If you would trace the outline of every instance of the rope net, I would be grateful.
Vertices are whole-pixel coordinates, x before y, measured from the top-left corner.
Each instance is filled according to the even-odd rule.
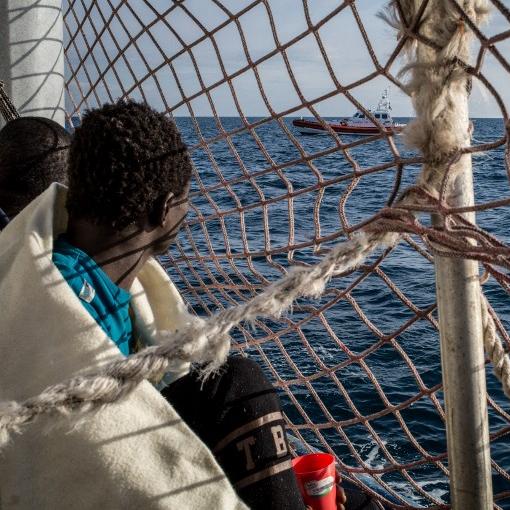
[[[474,258],[481,263],[489,314],[506,349],[510,346],[509,321],[508,232],[500,227],[510,219],[508,125],[504,85],[510,69],[504,50],[510,48],[510,11],[498,0],[490,1],[492,20],[481,29],[465,5],[478,2],[444,1],[464,30],[473,32],[472,56],[467,62],[458,54],[448,60],[470,77],[476,94],[482,93],[503,120],[475,121],[471,145],[452,155],[435,194],[419,178],[427,153],[408,148],[394,131],[386,132],[368,110],[381,91],[390,86],[401,100],[410,90],[408,81],[399,74],[406,63],[403,55],[416,41],[437,52],[436,41],[420,29],[432,2],[403,0],[393,3],[400,25],[400,37],[376,15],[384,3],[356,0],[329,2],[193,0],[166,2],[114,0],[95,1],[69,0],[64,9],[68,117],[71,124],[81,111],[124,96],[144,101],[174,117],[190,148],[194,166],[190,214],[175,246],[162,261],[192,309],[202,317],[250,300],[293,267],[314,265],[337,242],[349,240],[362,229],[401,233],[401,242],[374,253],[355,269],[334,276],[320,298],[299,298],[289,314],[238,326],[232,335],[233,349],[257,359],[280,392],[290,434],[297,453],[318,449],[335,454],[343,477],[392,508],[449,507],[447,459],[433,255]],[[510,479],[507,447],[510,420],[503,392],[491,369],[487,374],[495,508],[510,508]],[[448,174],[463,153],[473,156],[476,202],[478,228],[458,216],[467,209],[449,209],[446,198]],[[323,117],[358,109],[379,125],[379,132],[370,137],[346,137],[328,129]],[[291,124],[294,116],[310,117],[329,130],[323,137],[308,137],[298,134]],[[444,217],[444,229],[432,228],[430,212]],[[409,194],[420,199],[406,203]]]

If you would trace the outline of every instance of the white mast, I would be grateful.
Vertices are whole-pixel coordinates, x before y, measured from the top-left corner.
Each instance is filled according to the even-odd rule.
[[[65,120],[64,107],[64,75],[63,28],[61,0],[46,0],[42,3],[31,0],[0,0],[0,80],[4,81],[7,93],[22,116],[42,116],[53,119],[63,125]]]

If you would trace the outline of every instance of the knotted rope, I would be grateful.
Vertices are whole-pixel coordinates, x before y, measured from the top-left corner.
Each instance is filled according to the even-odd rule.
[[[465,0],[461,11],[451,8],[452,0],[433,0],[420,2],[413,0],[391,1],[387,19],[398,28],[412,59],[406,70],[412,77],[406,88],[416,107],[417,119],[405,130],[408,141],[423,152],[426,161],[417,186],[409,190],[390,208],[375,216],[363,230],[346,242],[338,244],[315,266],[293,268],[286,276],[272,284],[250,301],[220,312],[205,320],[196,318],[178,333],[161,332],[163,345],[148,348],[127,358],[107,364],[97,372],[73,378],[65,383],[49,387],[39,395],[23,402],[7,402],[0,405],[0,446],[9,439],[10,433],[33,421],[42,414],[53,413],[88,412],[115,401],[129,393],[144,379],[151,379],[167,369],[170,360],[177,359],[192,362],[209,363],[205,370],[205,376],[221,366],[230,350],[229,332],[243,321],[253,321],[257,318],[280,316],[299,297],[321,295],[332,276],[357,268],[376,248],[395,245],[403,232],[420,230],[419,222],[412,214],[438,203],[443,211],[450,186],[460,172],[465,171],[470,129],[464,118],[457,118],[459,91],[466,91],[469,82],[465,67],[471,33],[460,11],[465,12],[476,25],[486,17],[486,0]],[[482,298],[482,311],[484,330],[484,344],[506,393],[510,398],[510,363],[499,338],[485,298]],[[464,237],[475,236],[474,229],[456,230],[427,230],[435,244],[469,257],[483,259],[484,252],[477,252]],[[426,16],[433,19],[434,23],[427,23],[428,33],[415,33],[421,19]]]

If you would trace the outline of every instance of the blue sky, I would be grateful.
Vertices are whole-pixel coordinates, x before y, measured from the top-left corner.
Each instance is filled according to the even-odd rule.
[[[350,84],[375,70],[352,11],[348,6],[322,26],[319,32],[336,77],[342,85]],[[137,37],[137,43],[149,67],[153,69],[161,66],[157,74],[167,103],[172,108],[183,100],[175,76],[187,97],[200,91],[201,87],[190,56],[185,52],[173,61],[174,76],[168,65],[163,65],[163,57],[148,34]],[[312,34],[289,47],[287,54],[299,88],[307,100],[312,100],[336,90]],[[121,47],[125,47],[128,61],[137,77],[147,75],[147,67],[140,55],[129,42],[128,33],[132,38],[143,31],[142,24],[150,24],[157,16],[142,0],[130,2],[131,12],[125,5],[119,10],[124,26],[115,18],[110,25]],[[257,65],[263,88],[272,107],[277,112],[282,112],[301,103],[288,75],[282,56],[278,54]],[[167,19],[175,33],[160,23],[153,25],[151,33],[166,55],[176,55],[183,48],[179,38],[187,44],[194,43],[204,32],[180,7],[168,14]],[[356,6],[379,62],[384,65],[396,43],[395,32],[376,15],[387,3],[382,0],[356,0]],[[239,17],[252,61],[262,58],[276,48],[266,9],[259,4]],[[284,44],[307,29],[303,0],[268,0],[280,44]],[[231,22],[213,35],[228,75],[246,67],[247,61],[235,23]],[[248,116],[266,116],[268,111],[260,94],[253,71],[249,69],[233,79],[235,93],[243,112]],[[210,87],[222,79],[222,71],[209,38],[192,48],[204,85]],[[183,4],[207,30],[212,30],[228,18],[227,14],[210,0],[185,0]],[[500,117],[495,100],[480,85],[475,84],[470,106],[471,117]],[[490,55],[485,60],[483,70],[508,105],[510,98],[508,72]],[[381,92],[390,82],[381,76],[351,90],[354,97],[368,107],[374,107]],[[316,104],[317,111],[324,116],[352,115],[354,106],[340,94]],[[211,88],[211,97],[219,115],[238,115],[228,84]],[[308,0],[311,22],[316,23],[342,4],[341,0]],[[412,116],[412,107],[409,99],[393,84],[391,91],[394,116]],[[483,31],[488,36],[510,30],[510,23],[501,15],[495,12]],[[142,85],[145,97],[158,108],[166,107],[155,83],[150,77]],[[201,94],[190,103],[195,115],[212,115],[212,110],[205,94]],[[123,60],[117,60],[115,67],[125,89],[129,89],[134,79]],[[253,4],[253,0],[221,0],[222,4],[234,14]],[[105,76],[113,97],[122,96],[122,89],[111,70]],[[101,48],[97,45],[93,53],[101,71],[107,67],[107,60]],[[112,58],[116,53],[115,45],[106,31],[101,42]],[[170,4],[167,0],[152,0],[151,5],[161,14]],[[510,39],[496,44],[503,55],[510,55]],[[97,30],[103,24],[99,11],[93,9],[91,15]],[[89,44],[94,38],[93,28],[86,22],[84,32]],[[182,106],[174,110],[174,115],[189,115],[188,107]],[[391,69],[395,75],[402,66],[403,60],[397,60]],[[87,68],[93,81],[98,74],[90,63]],[[78,76],[82,87],[87,88],[87,79],[82,72]],[[86,42],[77,38],[77,48],[82,52]],[[111,8],[104,6],[102,12],[106,19],[111,13]],[[98,93],[99,100],[107,100],[100,87]],[[72,30],[76,22],[68,16],[67,20]],[[73,49],[69,54],[72,62],[77,61]],[[304,108],[293,115],[308,114]],[[140,90],[131,94],[140,99]],[[76,7],[78,18],[83,13]],[[510,0],[504,0],[505,4],[510,7]]]

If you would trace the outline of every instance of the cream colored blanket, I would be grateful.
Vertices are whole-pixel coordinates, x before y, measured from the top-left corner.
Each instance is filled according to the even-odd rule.
[[[0,510],[88,510],[171,509],[214,510],[245,509],[210,452],[150,383],[145,381],[127,398],[85,418],[73,428],[69,419],[55,416],[44,417],[31,424],[0,453]],[[28,206],[0,235],[0,401],[25,399],[38,394],[45,388],[121,355],[113,343],[90,316],[52,263],[53,239],[66,228],[65,188],[54,185]],[[132,289],[136,318],[135,327],[152,344],[156,339],[158,329],[176,329],[189,317],[178,293],[156,261],[152,260],[145,265]],[[187,368],[177,365],[177,372]]]

